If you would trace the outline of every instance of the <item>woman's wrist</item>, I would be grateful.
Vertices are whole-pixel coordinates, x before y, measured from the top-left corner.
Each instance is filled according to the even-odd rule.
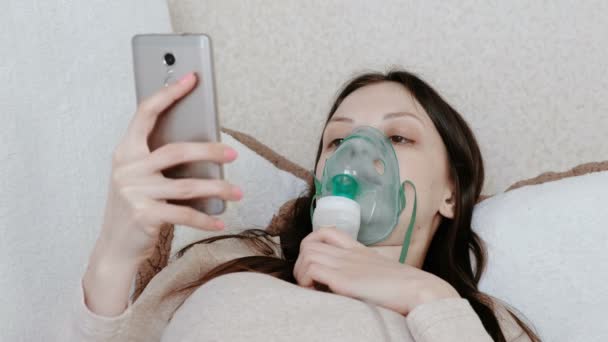
[[[95,249],[91,256],[84,276],[82,282],[85,303],[89,310],[96,314],[101,316],[112,317],[120,315],[125,310],[128,305],[131,286],[140,262],[132,261],[119,260],[111,254]]]

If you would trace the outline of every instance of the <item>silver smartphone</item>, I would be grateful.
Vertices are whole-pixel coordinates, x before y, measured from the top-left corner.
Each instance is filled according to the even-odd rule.
[[[187,73],[194,71],[197,75],[197,84],[191,92],[179,100],[161,115],[148,139],[148,145],[152,151],[167,143],[178,142],[220,142],[220,130],[215,87],[211,40],[209,36],[204,34],[182,33],[178,34],[139,34],[132,37],[132,45],[134,72],[137,102],[139,103],[162,88],[178,80]],[[182,164],[162,171],[165,177],[176,179],[181,178],[224,179],[224,171],[221,163],[202,161]],[[225,201],[218,197],[208,197],[183,200],[168,200],[169,203],[189,206],[202,212],[212,215],[221,214],[225,209]]]

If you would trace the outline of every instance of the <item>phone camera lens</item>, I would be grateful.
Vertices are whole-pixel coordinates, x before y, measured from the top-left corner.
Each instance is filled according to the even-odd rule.
[[[175,63],[175,59],[174,55],[170,53],[166,53],[164,56],[164,60],[165,64],[170,66],[174,64]]]

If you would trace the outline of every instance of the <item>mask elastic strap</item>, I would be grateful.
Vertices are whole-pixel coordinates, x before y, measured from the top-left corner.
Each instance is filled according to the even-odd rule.
[[[399,260],[400,263],[404,264],[406,258],[410,243],[414,225],[416,217],[417,203],[417,195],[415,185],[410,181],[405,181],[404,184],[409,184],[413,187],[414,191],[414,200],[413,209],[410,221],[402,247],[401,254]]]
[[[316,201],[322,191],[322,183],[314,176],[314,172],[310,170],[314,184],[315,193],[312,198],[311,200],[310,209],[310,215],[311,221],[312,223],[313,214],[314,210],[313,209],[313,205],[316,204]]]
[[[312,197],[311,202],[309,210],[310,208],[310,215],[311,221],[312,223],[313,216],[313,212],[314,212],[313,208],[313,204],[315,204],[318,196],[318,194],[316,194]]]

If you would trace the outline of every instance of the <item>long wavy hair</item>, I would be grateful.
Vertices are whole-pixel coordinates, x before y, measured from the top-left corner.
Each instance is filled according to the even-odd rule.
[[[478,291],[478,284],[486,265],[487,254],[482,240],[471,228],[473,208],[479,199],[484,179],[484,168],[480,149],[472,131],[459,113],[451,106],[428,84],[414,74],[400,69],[393,69],[385,73],[369,72],[358,75],[346,83],[338,94],[326,120],[326,125],[344,99],[359,88],[381,82],[395,82],[404,86],[425,109],[440,135],[447,150],[450,174],[454,183],[455,203],[453,219],[443,218],[430,244],[422,269],[443,279],[453,286],[462,297],[468,300],[482,322],[484,327],[494,341],[506,341],[494,311],[494,301],[500,301],[533,342],[541,339],[514,313],[515,309],[504,302]],[[296,198],[283,224],[274,234],[260,229],[250,229],[239,233],[216,236],[191,243],[176,253],[177,259],[194,245],[232,238],[242,239],[260,251],[260,255],[237,258],[216,266],[197,280],[171,292],[168,296],[184,291],[192,291],[215,277],[230,273],[247,271],[268,274],[292,283],[297,283],[293,275],[294,266],[299,254],[300,242],[313,230],[309,210],[315,190],[311,183],[306,194]],[[275,256],[271,246],[277,246],[270,236],[280,235],[280,246],[283,258]],[[324,145],[320,140],[315,161],[315,171]],[[473,259],[469,258],[472,251]]]

